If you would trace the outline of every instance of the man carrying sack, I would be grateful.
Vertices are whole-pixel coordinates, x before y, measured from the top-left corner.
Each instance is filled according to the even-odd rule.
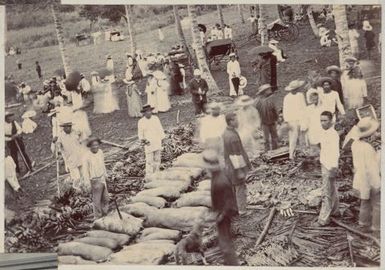
[[[246,215],[247,199],[247,188],[245,180],[246,176],[248,172],[251,168],[251,164],[247,155],[244,149],[240,138],[236,130],[238,126],[238,122],[237,117],[235,113],[231,112],[226,115],[226,119],[227,127],[223,135],[224,149],[225,169],[229,178],[230,178],[234,188],[239,212],[240,215]]]

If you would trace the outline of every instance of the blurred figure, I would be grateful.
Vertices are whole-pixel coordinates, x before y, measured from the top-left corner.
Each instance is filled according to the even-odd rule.
[[[318,154],[319,150],[318,145],[320,142],[320,136],[322,129],[321,125],[319,120],[322,112],[324,111],[321,105],[319,96],[318,92],[314,91],[310,95],[310,101],[308,106],[306,107],[304,124],[306,132],[306,139],[307,143],[310,147],[313,156]]]
[[[375,46],[375,33],[373,32],[373,28],[370,24],[370,23],[367,19],[363,21],[363,26],[365,42],[368,56],[368,59],[371,59],[371,55],[372,51]]]
[[[23,97],[24,102],[28,102],[29,100],[29,94],[32,90],[31,87],[24,82],[23,81],[20,85],[19,90],[20,93]]]
[[[226,23],[224,30],[224,38],[227,39],[233,39],[233,37],[232,28],[228,25]]]
[[[239,62],[236,60],[236,56],[235,53],[230,53],[229,56],[230,60],[227,64],[227,72],[229,77],[230,91],[230,97],[233,97],[238,96],[239,92],[240,79],[241,75],[241,71]]]
[[[42,77],[42,70],[40,65],[38,61],[35,62],[36,67],[36,71],[38,75],[38,78],[41,79]]]
[[[10,154],[10,149],[7,147],[5,147],[5,154],[4,165],[5,173],[4,177],[5,179],[9,184],[13,190],[17,195],[18,196],[22,191],[19,182],[17,178],[16,167],[16,165],[13,159]]]
[[[132,81],[123,80],[127,85],[126,93],[127,99],[128,113],[129,117],[141,117],[142,115],[140,111],[141,111],[142,107],[141,93],[138,88],[135,82],[135,81],[130,80]]]
[[[269,40],[269,47],[274,50],[273,54],[277,59],[278,62],[285,62],[287,57],[284,54],[282,49],[278,48],[278,46],[277,46],[279,42],[276,40],[273,39]]]
[[[115,81],[114,69],[114,65],[113,60],[111,55],[107,55],[106,65],[106,69],[111,73],[108,77],[109,82],[112,83]]]
[[[91,90],[91,86],[89,82],[85,77],[84,74],[80,73],[81,79],[79,83],[78,89],[84,98],[86,98]]]
[[[333,80],[331,88],[338,93],[340,100],[343,106],[345,103],[344,104],[344,99],[341,81],[341,70],[338,66],[334,65],[326,67],[326,71],[328,74]]]
[[[154,78],[153,73],[149,73],[148,76],[145,92],[147,97],[147,104],[154,108],[153,111],[155,113],[159,112],[158,111],[157,89],[157,81],[155,77]]]
[[[355,27],[355,25],[354,23],[349,25],[349,29],[348,31],[352,54],[354,57],[359,58],[360,55],[359,50],[358,37],[359,39],[360,35]]]
[[[205,106],[207,103],[207,93],[209,89],[208,86],[207,82],[201,77],[202,73],[199,69],[195,69],[194,72],[194,78],[190,81],[189,85],[189,89],[192,95],[192,101],[194,105],[195,109],[195,115],[197,116],[203,114],[205,111]]]
[[[171,106],[169,98],[169,92],[170,84],[168,83],[166,75],[161,71],[158,70],[153,73],[154,77],[156,80],[156,90],[157,108],[158,112],[166,112],[170,110]]]
[[[162,30],[161,26],[159,26],[158,30],[158,34],[159,40],[160,42],[164,41],[164,37],[165,38],[163,33]]]
[[[35,111],[26,111],[22,116],[23,119],[22,126],[23,133],[28,134],[33,133],[37,127],[37,125],[31,118],[37,115]]]

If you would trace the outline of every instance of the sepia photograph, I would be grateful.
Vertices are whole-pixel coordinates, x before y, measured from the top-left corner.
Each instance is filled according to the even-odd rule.
[[[0,269],[52,269],[46,253],[55,253],[59,265],[141,265],[308,267],[380,267],[381,201],[381,35],[382,5],[330,4],[265,4],[167,5],[64,5],[58,0],[7,0],[5,7],[5,71],[4,160],[5,218],[4,245],[6,254],[0,254]],[[35,263],[34,255],[8,253],[39,253],[45,268],[22,268],[23,264]]]

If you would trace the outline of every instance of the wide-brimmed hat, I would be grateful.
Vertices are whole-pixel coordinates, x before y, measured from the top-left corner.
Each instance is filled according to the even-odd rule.
[[[239,78],[239,87],[240,89],[244,89],[247,85],[248,81],[247,81],[246,77],[242,76]]]
[[[87,142],[86,146],[87,144],[87,147],[90,147],[92,143],[96,141],[100,144],[102,143],[101,139],[100,139],[96,137],[92,136],[88,138]]]
[[[202,74],[201,70],[199,69],[195,69],[193,74],[195,75],[193,76],[201,76]]]
[[[274,39],[272,39],[268,41],[270,42],[268,43],[273,44],[277,44],[280,42]]]
[[[330,82],[328,83],[333,84],[334,80],[332,78],[328,77],[320,77],[317,81],[316,83],[320,86],[321,86],[326,82]]]
[[[146,104],[142,107],[141,112],[142,113],[144,113],[146,111],[151,110],[151,111],[155,109],[155,108],[150,105],[151,104]]]
[[[272,88],[273,87],[269,84],[264,84],[258,88],[258,93],[257,91],[256,95],[259,95],[263,93],[267,90]]]
[[[136,81],[132,80],[123,79],[123,82],[129,86],[135,84],[135,82]]]
[[[364,20],[363,23],[363,28],[361,28],[365,31],[372,31],[373,29],[373,27],[371,26],[369,21],[368,20]]]
[[[345,58],[345,62],[358,62],[358,59],[352,56],[349,56]]]
[[[23,119],[30,118],[36,116],[36,111],[32,110],[28,111],[26,111],[22,116]]]
[[[5,113],[5,117],[9,116],[14,115],[14,113],[7,111]]]
[[[370,136],[376,132],[379,127],[379,122],[371,117],[364,117],[358,122],[356,126],[358,127],[357,134],[358,138],[364,138]]]
[[[323,27],[325,25],[323,23],[319,23],[315,26],[318,28]]]
[[[107,55],[106,58],[108,59],[112,59],[112,56],[111,55]]]
[[[206,150],[201,153],[201,161],[200,161],[202,168],[207,169],[219,169],[220,167],[220,165],[218,155],[216,151],[212,150]]]
[[[207,108],[211,109],[218,108],[221,110],[222,110],[223,106],[223,104],[219,102],[214,101],[210,103],[207,105]]]
[[[73,126],[73,123],[71,122],[67,122],[60,124],[60,127]]]
[[[236,54],[235,53],[231,53],[230,52],[229,57],[236,57]]]
[[[288,86],[285,87],[285,91],[291,91],[304,87],[306,84],[306,82],[301,80],[294,80],[290,82]]]
[[[99,73],[97,71],[93,71],[89,74],[91,74],[91,76],[97,76]]]
[[[250,97],[246,95],[243,95],[241,96],[236,100],[235,105],[240,107],[249,106],[254,104],[254,100]]]
[[[326,72],[329,73],[332,71],[337,71],[335,72],[341,73],[341,70],[338,66],[334,65],[330,65],[332,66],[328,66],[326,69]]]

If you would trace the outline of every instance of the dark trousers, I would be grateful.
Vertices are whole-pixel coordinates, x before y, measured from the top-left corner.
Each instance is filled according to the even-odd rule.
[[[18,65],[18,69],[21,70],[22,68],[22,64],[20,63],[18,64],[16,65]]]
[[[43,77],[42,76],[41,72],[37,71],[38,75],[38,77],[39,79]]]
[[[231,80],[233,84],[234,88],[235,91],[238,96],[239,87],[240,83],[240,78],[236,77],[237,78],[232,78]]]
[[[239,263],[233,244],[231,237],[231,218],[229,217],[225,217],[222,221],[217,224],[218,234],[218,238],[219,246],[223,254],[224,262],[225,265],[239,265]]]
[[[16,144],[16,141],[20,149],[22,155],[24,156],[25,160],[24,162],[24,159],[22,159],[25,164],[26,162],[25,166],[27,167],[27,170],[31,170],[32,168],[31,162],[25,150],[25,146],[21,138],[15,138],[17,139],[7,142],[7,147],[9,148],[11,156],[13,159],[16,165],[16,172],[19,173],[20,173],[20,169],[18,161],[19,150]]]
[[[277,149],[278,145],[278,136],[277,134],[276,123],[268,125],[262,124],[262,128],[265,142],[265,151],[269,151],[270,149],[270,139],[271,141],[271,148],[272,150]]]
[[[195,115],[198,115],[205,112],[205,105],[206,103],[203,99],[202,101],[198,101],[197,103],[197,101],[193,102],[195,109]]]

